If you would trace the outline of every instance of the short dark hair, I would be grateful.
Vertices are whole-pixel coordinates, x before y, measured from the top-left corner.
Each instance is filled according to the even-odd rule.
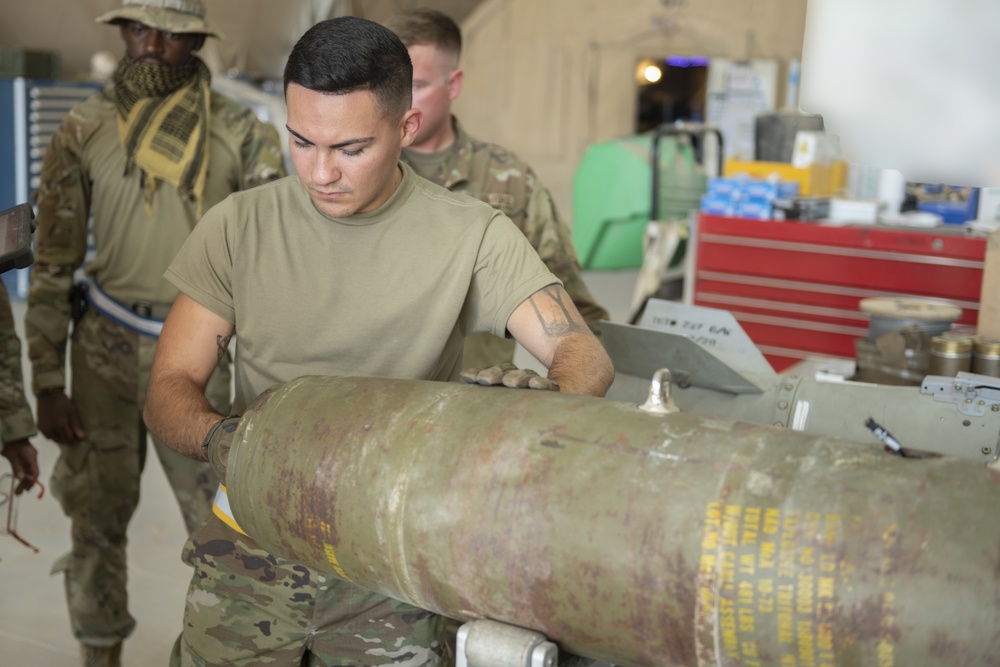
[[[418,45],[432,45],[453,56],[457,61],[461,53],[462,43],[461,31],[457,24],[448,16],[442,12],[428,9],[415,9],[396,14],[384,24],[397,35],[407,47]]]
[[[385,117],[399,118],[412,105],[412,64],[405,46],[393,32],[381,25],[372,21],[351,16],[346,16],[320,22],[311,27],[296,43],[285,66],[283,81],[286,94],[289,84],[294,83],[317,92],[341,95],[361,90],[371,91],[377,107]]]

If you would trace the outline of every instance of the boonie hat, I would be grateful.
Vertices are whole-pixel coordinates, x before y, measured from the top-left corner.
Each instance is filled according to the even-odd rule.
[[[200,0],[123,0],[121,8],[109,12],[97,18],[96,22],[112,24],[125,20],[135,21],[156,29],[180,34],[187,33],[199,33],[223,39],[223,34],[208,26],[204,19],[206,12],[204,2]]]

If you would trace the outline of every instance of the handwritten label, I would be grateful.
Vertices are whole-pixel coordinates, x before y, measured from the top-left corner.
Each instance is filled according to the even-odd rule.
[[[723,310],[683,304],[656,299],[649,299],[640,323],[643,327],[671,334],[685,336],[711,352],[739,373],[766,376],[773,375],[773,369],[731,313]]]

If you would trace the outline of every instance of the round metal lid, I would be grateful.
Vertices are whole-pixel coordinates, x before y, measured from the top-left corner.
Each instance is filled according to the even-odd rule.
[[[917,299],[886,297],[874,297],[863,299],[860,303],[860,309],[864,312],[880,317],[926,321],[943,321],[952,322],[960,316],[962,312],[960,308],[931,301]]]

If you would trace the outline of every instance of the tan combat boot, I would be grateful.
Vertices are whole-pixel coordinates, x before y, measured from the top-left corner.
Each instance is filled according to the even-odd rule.
[[[122,645],[119,643],[109,647],[94,647],[81,644],[81,657],[83,667],[121,667],[121,653]]]

